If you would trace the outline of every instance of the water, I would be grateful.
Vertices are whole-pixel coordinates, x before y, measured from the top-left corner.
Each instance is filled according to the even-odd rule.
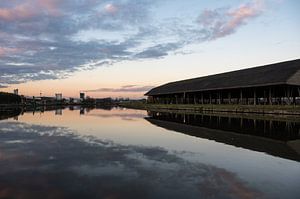
[[[244,199],[257,198],[298,198],[300,194],[300,121],[287,118],[269,120],[265,118],[257,118],[206,114],[202,115],[150,112],[138,110],[108,107],[100,109],[90,109],[78,107],[63,108],[44,111],[31,111],[23,112],[19,110],[2,112],[0,124],[0,198],[160,198],[240,198]]]

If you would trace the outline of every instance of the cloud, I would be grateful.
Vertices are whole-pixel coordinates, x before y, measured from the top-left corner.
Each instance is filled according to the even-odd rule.
[[[10,54],[19,52],[20,50],[16,48],[2,47],[0,47],[0,57],[3,57]]]
[[[180,46],[181,45],[179,41],[178,43],[172,43],[160,44],[153,46],[151,46],[145,49],[141,52],[138,53],[134,56],[137,58],[160,58],[168,55],[168,52],[178,49]]]
[[[82,69],[88,70],[105,65],[109,65],[126,60],[158,59],[179,51],[187,45],[200,43],[204,41],[220,38],[233,33],[241,26],[249,22],[249,20],[262,14],[262,7],[259,1],[242,5],[236,8],[209,10],[204,11],[200,16],[195,15],[195,18],[189,18],[189,23],[184,19],[171,17],[167,19],[158,19],[154,17],[156,9],[162,2],[157,0],[126,0],[122,1],[112,0],[104,0],[100,1],[92,0],[79,1],[69,0],[0,0],[0,84],[12,84],[45,79],[55,79],[67,77],[75,71]]]
[[[263,10],[263,1],[257,0],[250,3],[241,5],[237,8],[208,10],[203,11],[201,15],[198,18],[198,22],[207,33],[207,39],[215,39],[229,35],[235,32],[240,26],[244,25],[251,19],[257,17],[262,14]]]
[[[106,4],[105,7],[104,6],[106,12],[113,14],[117,12],[118,10],[118,9],[114,4],[108,3],[110,4]]]
[[[128,34],[124,27],[139,27],[139,23],[146,20],[150,1],[146,0],[139,1],[135,0],[131,0],[120,3],[112,1],[97,1],[93,0],[79,1],[68,0],[60,1],[48,1],[35,0],[15,1],[5,0],[0,2],[0,7],[2,15],[0,15],[0,83],[5,84],[12,84],[35,80],[64,78],[68,76],[74,71],[81,69],[89,69],[105,65],[109,65],[119,61],[132,59],[133,53],[127,51],[136,45],[136,40],[138,36],[135,32],[127,38],[122,41],[118,40],[106,41],[108,40],[98,40],[74,41],[72,36],[83,30],[93,29],[98,30],[106,30],[108,33],[116,31],[121,32],[125,35]],[[102,8],[109,4],[110,2],[111,6],[106,6],[107,9],[114,10],[112,6],[118,7],[118,12],[114,15],[108,15],[106,10]],[[10,63],[27,63],[27,65],[13,65]],[[18,12],[22,8],[23,12]]]
[[[22,4],[17,6],[13,8],[1,8],[0,11],[0,19],[6,21],[11,21],[15,20],[26,19],[31,17],[35,15],[34,11],[29,4]]]
[[[1,198],[39,198],[43,195],[53,198],[129,198],[174,198],[256,198],[265,196],[245,182],[236,174],[230,171],[197,161],[199,157],[192,153],[186,158],[186,151],[171,151],[163,148],[129,145],[124,145],[110,141],[98,139],[92,136],[79,136],[77,132],[62,127],[33,125],[16,122],[0,122],[0,130],[0,158]]]
[[[11,6],[13,7],[7,7],[1,8],[0,6],[0,20],[9,22],[12,21],[18,21],[27,20],[36,16],[41,15],[50,15],[55,16],[59,15],[58,6],[58,0],[25,0],[21,3],[14,5]],[[6,0],[4,0],[5,4]]]
[[[153,88],[155,87],[153,86],[146,86],[130,85],[127,85],[123,86],[119,88],[102,88],[91,90],[86,90],[83,92],[144,92],[148,91]]]

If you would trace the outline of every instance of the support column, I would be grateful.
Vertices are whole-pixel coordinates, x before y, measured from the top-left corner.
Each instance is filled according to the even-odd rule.
[[[184,91],[183,96],[183,104],[187,103],[186,102],[186,93]]]
[[[270,87],[269,90],[268,103],[270,105],[272,105],[272,91]]]
[[[231,93],[229,91],[228,96],[229,104],[231,104]]]
[[[291,97],[290,89],[291,88],[287,87],[286,96],[287,100],[287,104],[290,105],[291,103],[290,97]]]
[[[254,89],[254,105],[258,104],[257,103],[256,89]]]
[[[204,104],[203,93],[201,93],[201,104]]]
[[[266,102],[265,99],[266,101],[266,96],[265,89],[264,90],[263,103],[265,106]]]
[[[297,96],[300,97],[300,88],[297,88],[297,93],[298,91]],[[296,103],[297,103],[297,102],[296,101]]]
[[[219,99],[218,104],[221,104],[221,95],[219,91],[218,95],[218,99],[219,97],[218,101]]]
[[[212,104],[212,100],[211,91],[209,94],[209,104]]]
[[[243,93],[241,88],[240,93],[240,100],[239,104],[243,104]]]
[[[220,94],[221,104],[224,104],[222,91]]]
[[[296,103],[296,95],[293,88],[292,89],[292,102],[294,106]]]
[[[293,105],[296,105],[296,98],[294,94],[293,97]]]

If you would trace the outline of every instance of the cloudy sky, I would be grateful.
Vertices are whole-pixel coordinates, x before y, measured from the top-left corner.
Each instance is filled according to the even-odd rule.
[[[37,95],[41,94],[51,96],[58,92],[62,92],[65,97],[76,97],[80,91],[85,91],[92,97],[142,97],[145,92],[154,86],[167,82],[277,62],[300,58],[300,11],[300,2],[296,0],[247,0],[243,1],[233,0],[219,1],[183,0],[0,0],[0,90],[11,92],[14,88],[19,88],[21,94],[28,95]]]

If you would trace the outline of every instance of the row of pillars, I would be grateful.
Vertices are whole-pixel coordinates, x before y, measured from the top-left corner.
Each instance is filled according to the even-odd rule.
[[[224,100],[223,96],[222,95],[220,91],[218,94],[217,104],[223,104]],[[242,104],[243,100],[243,92],[241,89],[240,94],[240,96],[238,100],[238,104]],[[253,104],[256,105],[257,103],[257,97],[256,92],[254,89],[253,96]],[[268,103],[268,104],[272,104],[272,97],[271,90],[269,90]],[[227,97],[229,104],[232,104],[232,97],[230,92],[229,92]],[[204,96],[202,92],[201,95],[201,104],[204,104]],[[212,104],[212,95],[210,92],[209,97],[209,104]],[[183,94],[183,100],[185,104],[186,102],[186,93]],[[197,99],[195,95],[194,97],[194,104],[198,103],[197,102]],[[250,98],[245,98],[247,102],[245,103],[248,104],[248,99]]]
[[[272,132],[275,136],[273,129],[281,129],[276,134],[284,132],[284,136],[297,136],[299,128],[297,126],[295,122],[290,122],[271,120],[261,120],[245,118],[220,116],[212,115],[207,115],[201,114],[203,115],[189,114],[178,114],[176,113],[170,114],[154,112],[151,116],[155,118],[162,118],[162,120],[177,122],[188,124],[196,124],[202,126],[213,126],[214,128],[219,127],[228,127],[235,130],[242,129],[247,126],[247,129],[251,129],[256,130],[264,135],[266,135]]]
[[[274,100],[276,104],[283,104],[284,100],[287,104],[296,104],[296,98],[295,93],[293,96],[291,90],[289,88],[285,90],[285,97],[274,97],[273,94],[271,87],[270,89],[265,90],[263,96],[258,98],[256,89],[253,89],[252,94],[253,97],[243,97],[248,95],[244,95],[243,90],[240,90],[239,98],[235,98],[236,102],[235,104],[250,104],[257,105],[260,98],[261,100],[262,98],[263,104],[267,104],[272,105]],[[204,98],[204,94],[203,92],[197,95],[200,97],[200,101],[195,94],[193,97],[193,101],[192,103],[196,104],[200,102],[200,104],[206,104],[207,100],[209,104],[213,104],[213,99],[215,102],[215,104],[224,104],[224,100],[226,100],[228,104],[233,104],[232,99],[231,92],[227,92],[227,98],[222,97],[222,92],[218,92],[217,94],[218,98],[212,98],[212,93],[208,93],[208,98]],[[185,104],[187,103],[191,103],[191,98],[189,98],[188,99],[186,91],[180,96],[179,94],[175,95],[175,104],[179,104],[181,103]],[[154,96],[154,102],[163,103],[163,102],[165,98],[156,96],[155,98]],[[300,95],[300,88],[298,88],[299,97]],[[247,94],[249,94],[249,91],[247,91]]]

